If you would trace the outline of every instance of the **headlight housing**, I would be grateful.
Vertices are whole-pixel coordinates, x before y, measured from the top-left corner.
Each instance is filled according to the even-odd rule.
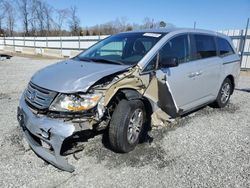
[[[56,98],[52,103],[49,108],[49,110],[53,111],[70,112],[82,112],[90,109],[96,106],[100,100],[102,96],[102,94],[86,94],[82,95],[78,94],[59,94]]]

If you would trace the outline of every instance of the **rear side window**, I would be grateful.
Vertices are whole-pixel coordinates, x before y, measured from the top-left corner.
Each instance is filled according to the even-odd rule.
[[[217,39],[219,54],[223,56],[229,55],[234,53],[234,52],[231,46],[227,40],[222,38],[220,38],[218,37]]]
[[[217,55],[215,41],[213,36],[203,35],[194,35],[194,40],[196,48],[195,55],[195,59],[201,59],[206,58],[213,57]]]

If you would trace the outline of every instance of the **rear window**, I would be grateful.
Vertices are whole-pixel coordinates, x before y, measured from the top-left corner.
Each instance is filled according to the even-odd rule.
[[[224,56],[229,55],[234,53],[234,52],[231,46],[227,40],[222,38],[220,38],[218,37],[217,39],[219,54]]]
[[[216,48],[215,41],[213,36],[203,35],[194,35],[195,44],[196,48],[195,55],[195,59],[199,59],[213,57],[217,55],[216,52]]]

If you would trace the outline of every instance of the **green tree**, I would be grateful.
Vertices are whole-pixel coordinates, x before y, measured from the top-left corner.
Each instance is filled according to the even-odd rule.
[[[167,24],[165,23],[167,22],[161,21],[160,20],[159,26],[163,28],[166,27]]]

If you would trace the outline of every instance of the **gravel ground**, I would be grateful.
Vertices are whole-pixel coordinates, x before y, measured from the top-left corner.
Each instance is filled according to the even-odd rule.
[[[84,150],[76,154],[68,157],[70,162],[76,166],[76,171],[72,173],[63,172],[52,166],[47,164],[30,150],[23,139],[16,120],[16,110],[18,103],[18,98],[32,75],[35,71],[47,65],[55,62],[56,60],[33,59],[21,57],[15,57],[10,60],[0,61],[0,143],[1,147],[0,164],[0,187],[108,187],[206,187],[250,187],[250,106],[250,76],[244,73],[240,78],[240,83],[231,99],[230,105],[223,109],[215,109],[206,107],[187,116],[178,120],[170,126],[161,127],[152,131],[153,142],[141,144],[132,152],[128,154],[116,154],[103,146],[101,135],[95,137],[90,139],[86,142]]]

